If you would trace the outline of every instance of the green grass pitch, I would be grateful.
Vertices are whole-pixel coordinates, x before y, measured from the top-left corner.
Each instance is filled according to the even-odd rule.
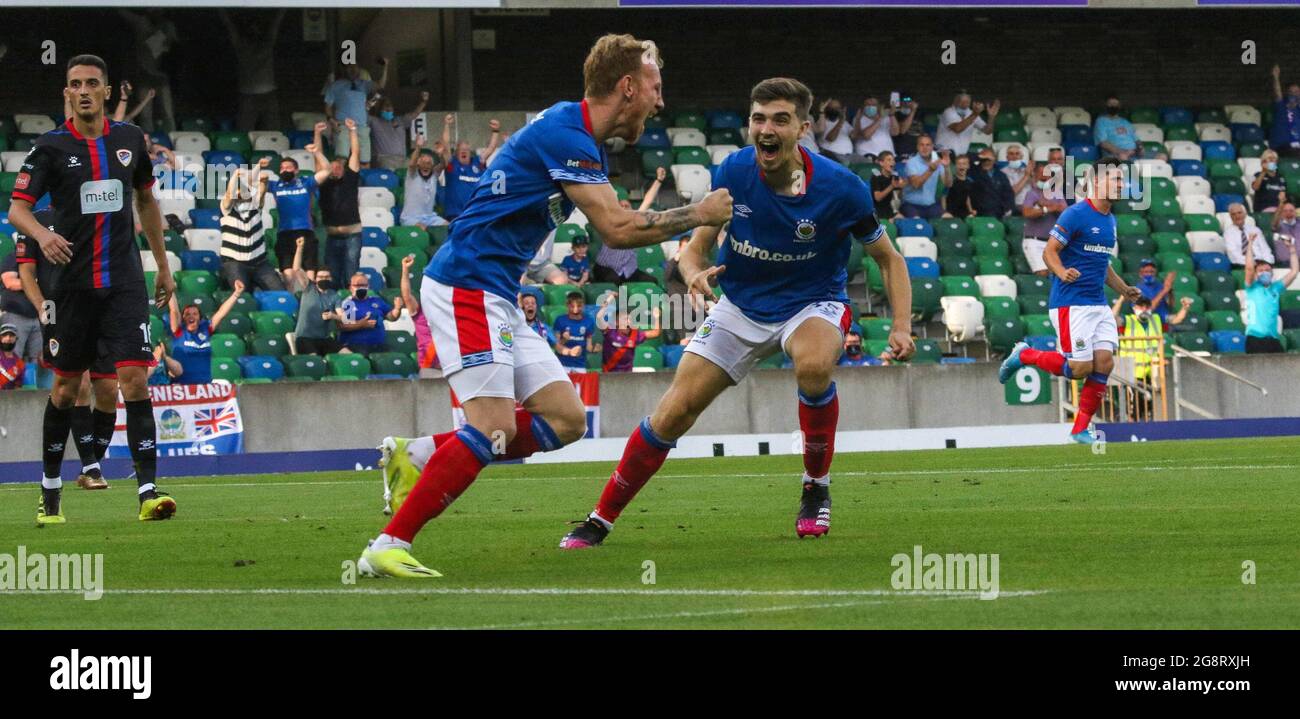
[[[1263,628],[1300,626],[1300,459],[1293,438],[1109,445],[1103,456],[1078,446],[839,454],[833,468],[834,525],[828,538],[799,540],[792,534],[801,466],[797,456],[669,461],[623,516],[604,548],[564,553],[555,548],[568,523],[590,511],[613,463],[490,467],[461,499],[417,539],[414,554],[446,577],[430,581],[344,580],[344,567],[384,525],[377,471],[162,480],[180,504],[176,519],[162,523],[137,522],[132,486],[120,479],[104,493],[65,489],[66,526],[34,527],[35,485],[0,485],[0,553],[104,553],[105,596],[93,602],[74,594],[0,592],[0,628],[47,628]],[[965,594],[908,594],[891,589],[891,558],[920,544],[927,553],[998,553],[1002,598],[985,602]],[[1245,561],[1255,563],[1255,584],[1242,583]],[[654,584],[645,584],[647,562],[653,562]]]

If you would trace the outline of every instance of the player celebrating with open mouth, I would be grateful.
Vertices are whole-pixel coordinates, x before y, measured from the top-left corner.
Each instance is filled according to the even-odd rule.
[[[585,408],[557,357],[515,305],[522,275],[550,231],[579,207],[611,248],[652,246],[700,225],[720,226],[732,217],[732,202],[726,190],[713,190],[698,204],[663,212],[623,210],[609,181],[605,139],[618,136],[632,145],[642,135],[647,117],[663,108],[659,53],[654,43],[623,35],[606,35],[597,40],[584,63],[584,99],[580,102],[561,102],[543,111],[501,149],[453,224],[447,241],[429,263],[421,290],[421,309],[426,313],[443,373],[464,408],[467,424],[455,432],[412,440],[387,439],[384,444],[385,475],[394,479],[393,503],[400,505],[383,533],[364,551],[357,568],[367,576],[440,577],[408,553],[416,533],[454,501],[493,459],[515,459],[558,448],[582,437],[586,430]]]
[[[626,506],[662,465],[669,452],[717,396],[744,378],[757,362],[782,349],[793,359],[798,389],[798,416],[803,439],[803,494],[795,525],[798,537],[826,535],[830,527],[830,469],[839,402],[831,374],[838,361],[852,317],[846,292],[846,265],[853,241],[861,241],[881,268],[894,318],[889,344],[893,357],[904,361],[915,351],[911,334],[911,291],[905,263],[875,218],[871,191],[858,177],[834,161],[807,152],[797,142],[808,128],[812,91],[797,79],[773,78],[758,83],[751,92],[750,146],[730,155],[716,170],[713,188],[730,190],[735,203],[727,237],[712,268],[706,258],[720,231],[716,227],[697,228],[679,262],[692,294],[714,296],[709,281],[716,277],[725,294],[690,341],[670,387],[655,410],[631,435],[621,460],[588,519],[562,539],[560,548],[577,549],[601,544]]]

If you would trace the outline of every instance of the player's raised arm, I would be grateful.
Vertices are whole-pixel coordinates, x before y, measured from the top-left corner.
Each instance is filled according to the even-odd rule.
[[[686,231],[702,226],[720,226],[732,218],[732,202],[729,191],[723,189],[711,191],[698,203],[666,211],[637,211],[624,209],[619,205],[616,193],[611,184],[563,183],[564,190],[595,227],[606,245],[616,249],[638,248],[662,242]]]

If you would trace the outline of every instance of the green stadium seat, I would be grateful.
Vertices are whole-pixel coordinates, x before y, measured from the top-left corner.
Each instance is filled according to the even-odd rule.
[[[1300,310],[1300,290],[1287,290],[1280,299],[1280,309],[1285,310]]]
[[[353,353],[328,354],[325,359],[332,376],[352,376],[362,380],[371,374],[371,362],[364,356]]]
[[[1195,294],[1189,293],[1175,293],[1174,298],[1170,305],[1175,307],[1180,306],[1182,298],[1186,297],[1192,300],[1192,304],[1189,307],[1189,314],[1195,316],[1201,315],[1206,311],[1207,305],[1205,300],[1199,293]]]
[[[1117,233],[1119,237],[1140,236],[1147,236],[1151,233],[1151,229],[1144,217],[1134,214],[1122,214],[1116,216]]]
[[[1017,296],[1032,295],[1041,295],[1046,296],[1050,294],[1051,286],[1050,278],[1031,274],[1019,274],[1013,278],[1017,286]]]
[[[1020,306],[1017,301],[1006,297],[988,297],[980,299],[984,306],[986,319],[995,319],[1018,318],[1020,314]]]
[[[1214,215],[1206,214],[1187,214],[1182,217],[1187,227],[1185,232],[1206,231],[1220,233],[1221,229],[1218,221]]]
[[[328,371],[326,360],[314,354],[308,355],[290,355],[282,357],[280,361],[284,364],[287,377],[292,377],[319,380],[325,377]]]
[[[1285,340],[1286,348],[1288,353],[1300,353],[1300,329],[1283,330],[1282,336]]]
[[[1014,268],[1009,258],[1003,257],[979,256],[976,259],[980,272],[977,274],[984,275],[1005,275],[1010,276],[1014,274]]]
[[[1162,232],[1172,232],[1181,233],[1186,231],[1186,223],[1181,214],[1175,215],[1161,215],[1154,214],[1148,217],[1148,222],[1151,226],[1153,231],[1153,236]]]
[[[1005,239],[1006,228],[999,219],[991,217],[979,216],[975,216],[966,218],[966,223],[970,232],[970,236],[978,240],[980,238],[990,238]]]
[[[218,289],[218,281],[214,274],[205,270],[183,270],[175,273],[175,278],[179,292],[212,294]]]
[[[1026,336],[1024,321],[1017,317],[1001,317],[997,318],[986,318],[986,335],[990,348],[1000,353],[1006,353],[1019,341]]]
[[[706,167],[710,165],[711,159],[708,152],[705,148],[692,146],[674,147],[673,156],[674,164],[683,165],[701,165]]]
[[[656,174],[656,170],[661,167],[668,170],[673,163],[673,156],[670,151],[663,149],[648,149],[641,152],[642,168],[642,175],[646,178],[654,178]]]
[[[1156,244],[1156,252],[1179,252],[1190,254],[1190,246],[1181,232],[1158,231],[1153,233],[1151,238]]]
[[[1206,311],[1223,310],[1240,311],[1240,305],[1234,292],[1210,291],[1203,291],[1199,294],[1205,301]]]
[[[707,130],[707,122],[704,114],[697,112],[690,111],[678,113],[673,117],[673,127],[693,128],[702,131]]]
[[[417,363],[411,358],[410,354],[399,352],[383,352],[370,355],[370,360],[373,374],[386,375],[398,375],[409,377],[418,373],[419,369]]]
[[[1015,241],[1024,237],[1024,218],[1016,215],[1009,215],[1002,220],[1005,230],[1005,237],[1014,248],[1020,244]]]
[[[1041,314],[1046,314],[1049,310],[1049,296],[1045,294],[1019,294],[1017,298],[1017,302],[1020,308],[1020,315]]]
[[[236,334],[223,332],[211,335],[211,347],[213,357],[236,358],[248,353],[246,343]]]
[[[887,340],[893,326],[892,319],[875,317],[877,318],[868,318],[861,321],[864,333],[864,339],[869,340]]]
[[[1234,292],[1237,288],[1236,280],[1230,272],[1202,271],[1195,274],[1199,287],[1196,291],[1209,290],[1224,292]]]
[[[1174,342],[1184,348],[1193,351],[1212,352],[1213,346],[1207,333],[1198,331],[1196,332],[1178,332],[1174,333]]]
[[[588,238],[586,229],[581,225],[574,223],[563,223],[557,226],[555,241],[557,243],[571,243],[578,238]]]
[[[916,350],[910,361],[913,364],[938,364],[942,356],[942,352],[938,342],[932,339],[923,339],[919,338],[915,340]]]
[[[665,258],[662,245],[658,244],[643,247],[636,250],[637,263],[639,268],[644,270],[650,268],[662,268]],[[860,247],[860,243],[854,243],[852,247]]]
[[[212,378],[215,380],[223,380],[234,382],[242,379],[242,372],[235,358],[214,356],[211,361],[211,366]]]
[[[391,352],[410,354],[418,351],[416,337],[412,334],[404,331],[396,330],[388,330],[385,335],[385,349]]]
[[[1186,273],[1195,273],[1195,267],[1192,259],[1190,255],[1184,253],[1174,252],[1162,252],[1157,254],[1154,258],[1161,272],[1167,272],[1172,271]]]
[[[387,265],[385,269],[390,268],[400,268],[403,259],[411,254],[415,256],[413,267],[418,267],[422,271],[427,265],[429,260],[429,256],[425,250],[409,246],[400,246],[392,245],[382,251],[387,258]]]
[[[979,287],[971,276],[942,276],[939,279],[943,289],[943,296],[963,296],[980,297]]]
[[[285,337],[265,336],[254,337],[250,347],[252,354],[262,356],[268,356],[279,358],[291,353]]]
[[[574,292],[582,292],[581,288],[575,285],[559,285],[547,284],[542,286],[542,289],[546,305],[557,306],[563,307],[567,302],[566,298],[569,293]]]
[[[1043,335],[1056,336],[1056,331],[1051,322],[1049,315],[1045,314],[1039,315],[1022,315],[1021,319],[1025,324],[1025,336],[1038,336]]]
[[[948,238],[939,238],[935,240],[937,247],[939,258],[954,257],[970,258],[974,256],[975,252],[975,247],[971,240],[950,237]]]
[[[428,227],[426,231],[429,238],[430,246],[434,248],[440,247],[446,240],[449,232],[449,226],[445,225]]]
[[[618,286],[612,283],[592,282],[581,287],[588,304],[598,305],[602,296],[607,292],[614,292],[616,295],[618,291]]]
[[[1007,241],[1001,237],[983,236],[975,236],[972,241],[976,258],[985,257],[994,257],[1009,258],[1009,250]],[[999,223],[998,227],[1002,227]]]
[[[430,245],[428,233],[417,226],[396,225],[388,228],[387,232],[393,246],[425,249]]]
[[[1194,294],[1199,292],[1201,288],[1200,280],[1194,275],[1184,272],[1176,272],[1174,278],[1173,291],[1175,294],[1180,293],[1190,293]]]
[[[929,278],[911,278],[912,290],[912,311],[915,318],[928,321],[940,308],[940,298],[944,293],[944,284]]]
[[[633,360],[633,366],[636,368],[650,368],[656,370],[661,370],[665,367],[662,353],[658,348],[641,346],[636,348]]]
[[[1231,178],[1240,181],[1243,173],[1241,168],[1236,161],[1228,159],[1209,159],[1204,162],[1210,179]]]
[[[1144,235],[1139,235],[1135,236],[1123,236],[1118,239],[1118,251],[1121,256],[1130,254],[1149,257],[1153,256],[1157,250],[1157,246],[1154,240]]]
[[[248,314],[253,324],[253,331],[260,337],[282,337],[285,333],[295,330],[296,324],[287,313],[278,311],[257,311]]]
[[[1206,312],[1205,317],[1209,326],[1209,331],[1229,330],[1244,331],[1245,328],[1239,313],[1228,310],[1213,310]]]
[[[934,240],[937,242],[942,239],[949,239],[966,240],[970,235],[970,231],[966,224],[961,220],[953,218],[937,218],[930,220],[930,224],[934,232]]]
[[[946,256],[939,259],[941,274],[945,276],[959,276],[972,277],[980,272],[977,264],[972,258],[959,256]]]

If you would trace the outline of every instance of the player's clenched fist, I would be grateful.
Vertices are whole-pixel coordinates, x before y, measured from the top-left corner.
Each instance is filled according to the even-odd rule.
[[[1071,267],[1066,269],[1064,273],[1060,278],[1063,282],[1070,283],[1078,279],[1081,275],[1079,271],[1075,268]]]
[[[733,201],[729,190],[725,188],[710,191],[701,201],[699,211],[704,225],[720,226],[731,220],[733,209]]]
[[[897,329],[894,329],[890,334],[888,339],[889,349],[889,354],[893,359],[901,361],[906,361],[912,356],[915,351],[915,344],[909,332]]]

